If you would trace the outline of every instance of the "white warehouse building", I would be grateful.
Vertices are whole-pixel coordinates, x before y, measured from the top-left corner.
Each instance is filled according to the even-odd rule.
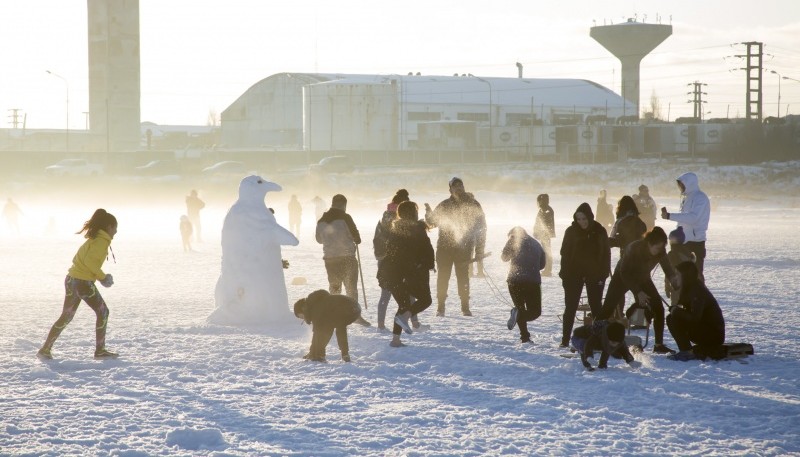
[[[467,148],[471,149],[513,147],[518,143],[551,140],[554,126],[582,124],[636,115],[635,106],[607,88],[588,80],[574,79],[545,79],[460,76],[381,75],[295,73],[280,73],[268,77],[253,85],[221,114],[221,143],[224,148],[261,148],[302,149],[310,151],[383,151]],[[540,129],[527,128],[525,135],[515,135],[517,130],[530,125],[543,125]],[[534,130],[543,137],[535,141]]]

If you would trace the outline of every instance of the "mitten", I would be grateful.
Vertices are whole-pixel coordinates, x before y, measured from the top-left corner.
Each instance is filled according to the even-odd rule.
[[[115,283],[111,274],[106,274],[105,278],[100,281],[101,285],[107,288],[112,286]]]

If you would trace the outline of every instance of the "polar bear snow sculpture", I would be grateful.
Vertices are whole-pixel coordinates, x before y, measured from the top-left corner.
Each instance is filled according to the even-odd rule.
[[[279,225],[265,203],[266,192],[281,191],[281,187],[258,176],[248,176],[241,181],[239,188],[239,198],[229,210],[224,220],[221,237],[222,254],[221,273],[216,285],[215,294],[216,308],[208,318],[209,323],[227,325],[252,325],[283,324],[292,321],[294,317],[290,311],[282,264],[281,245],[297,246],[300,242],[291,232]]]

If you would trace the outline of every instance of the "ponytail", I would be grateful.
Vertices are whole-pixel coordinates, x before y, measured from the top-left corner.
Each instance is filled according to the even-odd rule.
[[[117,225],[116,217],[99,207],[93,214],[89,220],[84,223],[83,228],[76,234],[80,234],[86,232],[84,236],[86,238],[93,239],[96,237],[99,230],[103,230],[112,225]]]

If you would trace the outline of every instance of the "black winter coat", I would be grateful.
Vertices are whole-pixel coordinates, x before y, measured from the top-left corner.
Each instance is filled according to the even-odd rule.
[[[610,249],[606,229],[599,223],[590,218],[588,229],[582,229],[575,221],[565,232],[561,248],[561,267],[559,275],[562,279],[571,278],[586,278],[590,280],[598,280],[607,278],[610,273]]]
[[[315,328],[318,326],[328,326],[336,328],[346,326],[354,322],[361,314],[361,309],[359,304],[354,300],[344,295],[333,295],[324,290],[317,290],[309,295],[306,300],[304,317],[306,322],[312,324]]]
[[[620,256],[622,256],[625,249],[631,242],[642,239],[647,230],[646,224],[636,215],[632,213],[629,213],[616,221],[609,237],[610,246],[620,248]]]
[[[618,275],[629,290],[636,294],[643,290],[644,285],[652,284],[651,276],[651,272],[656,265],[660,265],[666,277],[670,279],[675,277],[676,273],[669,260],[666,252],[656,256],[651,255],[647,241],[644,238],[630,243],[626,248],[622,256],[615,269],[614,276]]]
[[[671,312],[675,317],[688,323],[694,328],[699,330],[701,329],[703,333],[717,335],[723,342],[725,335],[725,324],[721,309],[718,303],[712,294],[700,281],[694,283],[685,285],[682,289],[680,298],[679,303],[682,307],[673,307]]]
[[[398,219],[393,222],[387,245],[386,255],[379,268],[377,276],[380,286],[385,289],[405,281],[415,281],[428,278],[428,271],[434,268],[434,251],[428,235],[425,223],[421,221],[411,221]]]

